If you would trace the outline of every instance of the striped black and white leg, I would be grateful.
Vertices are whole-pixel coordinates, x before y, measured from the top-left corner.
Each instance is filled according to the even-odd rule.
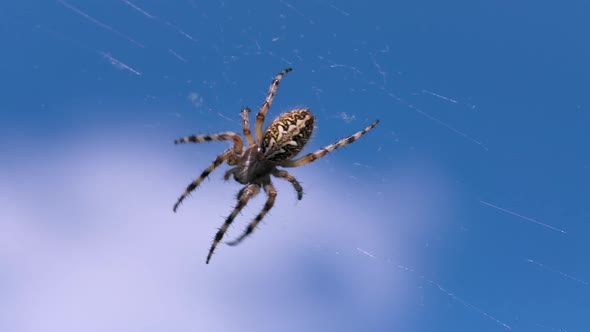
[[[226,219],[223,225],[219,229],[215,236],[207,257],[206,262],[208,264],[214,251],[216,247],[223,237],[228,228],[239,213],[246,205],[250,199],[254,196],[259,193],[261,187],[257,184],[250,184],[241,190],[239,196],[238,203],[234,209],[231,213]]]
[[[284,75],[291,71],[291,68],[287,68],[282,71],[275,77],[271,83],[267,96],[265,100],[261,106],[256,116],[255,129],[255,134],[258,142],[262,142],[262,128],[266,113],[267,113],[271,105],[280,82]]]
[[[224,132],[220,133],[203,135],[195,135],[183,137],[175,140],[174,143],[177,144],[181,144],[190,142],[195,143],[200,143],[204,142],[217,141],[230,140],[234,143],[232,148],[237,155],[241,154],[243,150],[243,142],[241,136],[236,133],[232,132]]]
[[[250,129],[249,120],[249,114],[251,111],[250,109],[246,107],[246,108],[242,109],[241,114],[243,122],[243,132],[249,147],[255,144],[256,144],[256,142],[254,138]]]
[[[230,161],[233,157],[233,150],[227,150],[219,155],[201,174],[198,178],[188,185],[183,194],[179,197],[177,201],[174,205],[173,210],[175,212],[184,199],[189,196],[191,192],[197,188],[200,184],[211,172],[225,161]]]
[[[303,189],[301,185],[296,179],[296,178],[286,171],[284,170],[280,170],[275,168],[272,172],[272,175],[279,178],[282,178],[290,182],[293,186],[296,191],[298,196],[298,200],[301,200],[303,196]]]
[[[268,197],[266,202],[262,210],[248,226],[241,236],[232,241],[226,243],[233,246],[238,244],[248,236],[252,233],[259,223],[273,206],[277,195],[277,192],[271,182],[265,184],[263,188],[266,193]]]
[[[302,157],[295,160],[289,160],[279,163],[279,166],[286,167],[297,167],[305,165],[318,159],[323,157],[334,150],[345,146],[354,142],[375,127],[379,123],[378,119],[371,124],[361,131],[360,131],[333,144],[327,146],[316,151],[317,152],[310,153]]]

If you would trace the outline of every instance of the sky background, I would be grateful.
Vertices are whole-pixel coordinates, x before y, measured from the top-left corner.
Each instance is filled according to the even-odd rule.
[[[590,207],[590,103],[590,46],[588,40],[590,4],[586,1],[224,1],[3,1],[0,5],[0,265],[0,331],[78,331],[508,331],[572,332],[590,330]],[[266,121],[292,108],[309,107],[316,116],[316,131],[305,151],[310,152],[357,131],[379,118],[380,124],[360,140],[305,167],[289,170],[303,185],[306,194],[300,202],[289,182],[274,180],[279,192],[275,206],[252,236],[235,248],[221,244],[209,265],[204,263],[213,235],[234,206],[239,183],[222,181],[222,166],[173,214],[172,205],[185,188],[229,143],[173,145],[173,139],[187,135],[241,130],[239,111],[244,105],[256,110],[263,101],[272,78],[286,66],[294,69],[282,82]],[[264,205],[264,194],[251,201],[225,236],[236,237]]]

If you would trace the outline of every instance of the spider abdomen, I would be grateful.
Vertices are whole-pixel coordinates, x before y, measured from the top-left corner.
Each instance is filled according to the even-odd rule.
[[[278,162],[291,159],[301,152],[305,145],[308,141],[312,134],[314,126],[314,115],[307,109],[296,109],[283,114],[274,120],[265,131],[261,146],[264,158],[274,162]]]

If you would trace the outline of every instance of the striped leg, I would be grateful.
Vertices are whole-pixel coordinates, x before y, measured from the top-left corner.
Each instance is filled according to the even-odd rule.
[[[211,247],[207,257],[206,262],[208,264],[215,249],[218,243],[220,242],[228,228],[231,224],[237,215],[245,206],[249,200],[249,199],[259,193],[260,189],[259,184],[250,184],[241,190],[238,199],[238,203],[232,212],[227,218],[223,225],[219,229],[215,236]]]
[[[238,244],[249,235],[251,234],[258,224],[264,217],[273,206],[277,193],[277,192],[273,185],[270,182],[264,185],[264,190],[267,194],[268,198],[262,210],[256,217],[248,226],[242,235],[232,241],[226,244],[234,246]],[[246,195],[244,194],[242,197]]]
[[[233,150],[227,150],[219,155],[210,166],[205,169],[199,177],[190,184],[188,186],[185,191],[178,199],[173,208],[173,211],[176,212],[177,208],[181,203],[192,191],[196,189],[199,185],[214,169],[220,165],[225,161],[229,161],[234,159]]]
[[[262,128],[265,116],[270,107],[273,100],[275,94],[278,88],[280,81],[284,75],[292,70],[291,68],[287,68],[280,72],[273,80],[271,84],[266,98],[264,102],[261,106],[258,112],[256,117],[255,130],[256,137],[259,143],[262,141]]]
[[[295,189],[298,195],[298,200],[301,200],[303,195],[303,189],[299,182],[297,181],[295,177],[294,177],[286,171],[284,170],[279,170],[275,168],[272,172],[272,175],[276,177],[285,179],[291,183]]]
[[[249,114],[251,111],[247,106],[246,108],[242,109],[241,114],[243,121],[243,132],[249,146],[256,144],[251,132],[249,122]]]
[[[287,160],[283,162],[279,163],[279,166],[286,167],[299,167],[314,161],[322,157],[336,149],[343,147],[355,141],[372,129],[380,122],[377,120],[371,124],[367,127],[361,131],[354,134],[354,135],[344,138],[337,142],[333,144],[327,146],[315,152],[306,155],[302,157],[295,160]]]
[[[180,144],[190,142],[197,143],[213,141],[217,141],[230,140],[234,142],[233,149],[236,154],[241,154],[243,149],[243,142],[241,136],[233,132],[224,132],[220,133],[207,135],[196,135],[179,138],[174,141],[175,144]]]

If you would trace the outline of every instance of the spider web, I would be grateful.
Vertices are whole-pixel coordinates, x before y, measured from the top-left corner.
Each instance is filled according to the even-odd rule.
[[[51,2],[2,4],[0,36],[7,42],[1,63],[7,92],[2,104],[0,194],[4,232],[0,236],[0,309],[0,329],[8,331],[141,330],[270,330],[541,331],[585,331],[589,326],[587,318],[590,270],[586,263],[590,157],[587,152],[589,114],[586,99],[588,46],[579,42],[589,25],[578,14],[588,9],[586,4],[564,4],[559,10],[540,3],[534,6],[435,2],[377,4],[325,1],[282,1],[262,5],[249,2],[170,2],[111,0],[98,3],[61,0]],[[286,66],[295,69],[284,77],[265,122],[292,108],[309,107],[316,116],[316,131],[304,152],[311,152],[356,132],[380,118],[379,126],[357,141],[291,173],[303,184],[305,195],[299,202],[289,182],[273,180],[278,192],[276,204],[255,232],[238,247],[219,246],[209,266],[203,264],[213,236],[235,204],[240,184],[221,180],[227,164],[214,171],[174,214],[171,207],[178,196],[229,144],[225,142],[177,146],[171,142],[180,136],[228,131],[241,132],[240,109],[248,105],[255,112],[265,99],[271,79]],[[224,241],[237,237],[265,204],[262,192],[237,216]],[[551,29],[544,23],[553,16]]]

